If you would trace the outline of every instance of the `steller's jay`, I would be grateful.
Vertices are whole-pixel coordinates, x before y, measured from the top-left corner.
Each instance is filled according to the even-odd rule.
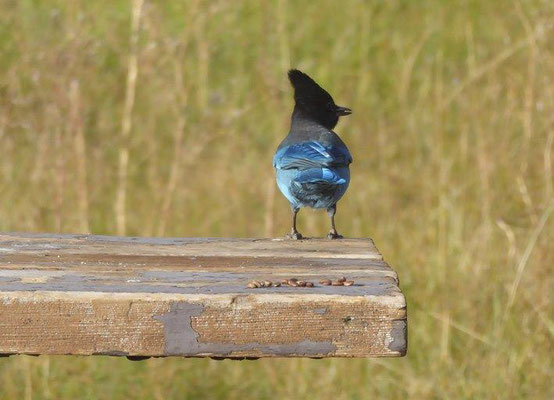
[[[278,147],[272,163],[276,171],[276,181],[280,190],[290,203],[292,208],[292,229],[289,238],[301,240],[302,236],[296,229],[296,217],[300,207],[325,208],[331,220],[331,229],[327,238],[334,239],[341,238],[336,229],[334,219],[337,202],[344,194],[349,184],[350,178],[349,164],[353,161],[347,146],[332,129],[336,126],[339,117],[351,114],[350,108],[337,106],[330,95],[306,74],[294,68],[287,73],[294,90],[295,105],[291,119],[291,127],[287,136]]]

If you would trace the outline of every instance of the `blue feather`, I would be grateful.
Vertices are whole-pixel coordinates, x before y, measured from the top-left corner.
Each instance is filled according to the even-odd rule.
[[[323,183],[329,185],[338,185],[345,184],[346,180],[342,178],[335,172],[329,169],[325,168],[314,168],[303,171],[294,179],[294,183],[300,184],[307,183],[317,183],[315,182]]]
[[[274,167],[278,169],[306,169],[318,167],[346,166],[352,162],[352,158],[348,150],[345,146],[325,146],[316,141],[306,141],[308,142],[296,143],[279,149],[275,155],[273,163]]]

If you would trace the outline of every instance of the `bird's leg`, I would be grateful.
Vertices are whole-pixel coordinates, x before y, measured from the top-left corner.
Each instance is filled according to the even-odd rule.
[[[342,238],[342,237],[336,230],[334,217],[336,212],[336,204],[327,209],[327,212],[331,220],[331,229],[328,234],[327,237],[330,239],[338,239]]]
[[[287,237],[291,239],[297,240],[302,239],[302,235],[297,231],[296,224],[296,219],[299,208],[292,207],[292,227],[291,232]]]

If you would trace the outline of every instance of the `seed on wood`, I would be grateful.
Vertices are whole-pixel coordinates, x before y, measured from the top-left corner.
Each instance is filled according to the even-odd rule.
[[[289,284],[289,280],[287,279],[283,279],[281,283],[284,285],[288,285]]]
[[[261,282],[260,282],[256,280],[252,281],[252,282],[255,286],[257,288],[262,287],[262,286]]]
[[[249,282],[251,283],[248,283],[247,287],[250,288],[256,288],[259,286],[255,286],[257,285],[253,282]]]
[[[306,287],[314,287],[314,284],[311,282],[306,282]]]
[[[333,281],[332,284],[334,286],[343,286],[344,284],[343,282],[339,281]]]
[[[324,279],[320,281],[320,284],[325,285],[323,286],[328,286],[332,284],[332,281],[328,279]]]
[[[280,287],[281,285],[281,283],[277,282],[273,283],[273,286],[276,287]]]
[[[342,276],[344,277],[339,278],[338,281],[339,282],[345,282],[346,281],[346,277]]]
[[[294,283],[298,283],[298,279],[294,278],[290,278],[292,279],[288,279],[288,284],[291,285]]]
[[[298,281],[297,283],[299,287],[304,287],[306,286],[306,282],[304,281]]]
[[[271,287],[272,283],[272,282],[267,280],[263,282],[265,287]]]
[[[299,286],[297,281],[295,280],[293,281],[289,280],[289,286],[295,287]]]
[[[354,283],[354,281],[350,280],[348,280],[344,282],[343,285],[346,286],[352,286]]]

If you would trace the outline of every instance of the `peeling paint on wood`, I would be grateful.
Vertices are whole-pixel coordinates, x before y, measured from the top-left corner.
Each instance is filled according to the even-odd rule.
[[[391,329],[391,337],[392,339],[388,346],[390,350],[399,352],[401,355],[405,355],[407,351],[407,319],[402,319],[400,320],[393,321]]]
[[[329,355],[336,347],[330,342],[314,342],[306,338],[300,342],[264,344],[257,342],[233,343],[231,339],[228,343],[216,342],[200,342],[198,332],[193,328],[194,320],[201,316],[204,311],[204,306],[184,302],[173,303],[170,312],[154,318],[163,322],[165,334],[165,354],[191,356],[216,354],[222,356],[228,356],[232,354],[242,353],[255,354],[260,356],[266,354],[277,356],[284,356],[292,354],[299,356],[322,356]]]
[[[401,356],[406,353],[407,320],[405,299],[398,287],[398,278],[369,239],[287,241],[266,239],[166,238],[142,238],[81,235],[21,234],[0,234],[0,354],[104,354],[126,356],[136,359],[151,356],[201,356],[238,358],[267,357],[344,357]],[[343,275],[356,282],[354,286],[344,287],[316,285],[312,288],[280,287],[249,289],[245,285],[253,279],[277,281],[295,276],[317,282],[323,279],[336,279]]]

